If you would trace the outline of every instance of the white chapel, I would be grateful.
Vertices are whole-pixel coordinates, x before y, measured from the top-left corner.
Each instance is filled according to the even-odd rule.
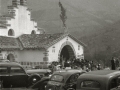
[[[31,18],[31,14],[30,10],[27,6],[27,0],[12,0],[12,5],[10,6],[8,6],[8,13],[9,14],[0,16],[0,59],[7,59],[13,62],[15,61],[18,62],[23,65],[27,65],[34,66],[44,64],[42,63],[47,64],[53,61],[60,61],[61,57],[67,60],[74,57],[77,59],[84,59],[84,43],[83,43],[68,33],[56,33],[52,34],[42,33],[42,31],[40,31],[38,25],[37,27],[37,22],[33,21],[35,20]]]

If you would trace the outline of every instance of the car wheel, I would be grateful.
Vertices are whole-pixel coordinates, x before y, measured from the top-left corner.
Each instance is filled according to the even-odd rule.
[[[38,76],[32,76],[29,80],[30,85],[32,85],[36,83],[36,82],[40,80],[40,77]]]

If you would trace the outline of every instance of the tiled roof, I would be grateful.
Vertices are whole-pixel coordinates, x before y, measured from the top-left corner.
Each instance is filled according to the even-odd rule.
[[[0,49],[4,49],[2,50],[7,49],[19,49],[19,47],[20,49],[19,44],[16,38],[9,37],[1,36],[0,37]]]
[[[63,38],[67,36],[69,36],[75,40],[77,42],[83,45],[84,45],[84,44],[75,38],[70,35],[70,34],[57,33],[55,34],[24,34],[17,38],[8,37],[0,36],[0,49],[4,49],[2,50],[7,49],[34,49],[47,48],[51,46],[59,41]]]
[[[64,34],[60,33],[56,33],[58,34],[38,34],[32,35],[28,34],[30,35],[26,34],[25,34],[19,37],[19,39],[23,46],[23,48],[44,48],[51,43],[62,36]]]

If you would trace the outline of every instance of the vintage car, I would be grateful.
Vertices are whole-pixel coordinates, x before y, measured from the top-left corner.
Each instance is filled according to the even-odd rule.
[[[13,62],[0,62],[0,88],[12,88],[23,87],[27,87],[35,83],[41,79],[41,77],[37,74],[28,75],[21,65],[17,63]]]
[[[120,90],[120,85],[119,87],[120,83],[120,71],[112,70],[99,70],[97,71],[93,71],[83,74],[80,76],[79,77],[77,81],[76,90]]]
[[[83,71],[74,69],[64,70],[66,69],[63,70],[55,71],[52,76],[50,77],[44,77],[39,81],[33,85],[29,87],[29,88],[37,90],[46,90],[44,89],[49,90],[52,88],[49,88],[49,86],[54,87],[56,87],[52,84],[53,85],[49,84],[51,82],[51,78],[52,77],[57,74],[59,76],[60,75],[64,76],[62,77],[66,79],[63,80],[67,80],[63,82],[55,81],[52,80],[53,83],[60,83],[58,84],[62,86],[61,87],[63,86],[63,88],[66,83],[66,86],[68,87],[66,87],[65,90],[67,89],[66,88],[68,88],[69,86],[67,86],[67,84],[68,85],[68,81],[66,81],[70,79],[69,78],[75,75],[77,76],[75,77],[77,77],[83,73],[87,72],[85,71]],[[75,82],[71,83],[71,86],[72,84],[75,88]],[[51,89],[53,90],[55,90],[55,89]]]
[[[46,86],[46,89],[44,90],[75,90],[76,88],[76,84],[78,77],[82,74],[86,72],[84,71],[80,70],[82,71],[78,70],[65,70],[67,71],[56,72],[52,75]]]

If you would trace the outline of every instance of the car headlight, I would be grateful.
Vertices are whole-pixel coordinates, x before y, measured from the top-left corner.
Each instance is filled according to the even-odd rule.
[[[51,74],[48,76],[51,77],[53,75]]]

